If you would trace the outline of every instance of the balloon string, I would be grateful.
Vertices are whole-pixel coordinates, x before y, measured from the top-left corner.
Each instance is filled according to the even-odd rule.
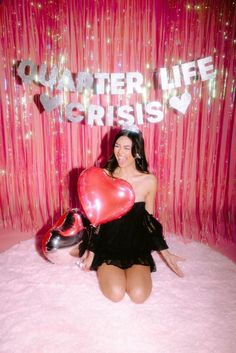
[[[99,231],[100,229],[100,225],[96,226],[95,226],[91,224],[87,227],[89,228],[88,231],[88,248],[91,248],[91,244],[93,249],[94,244],[92,244],[92,235],[98,236]]]

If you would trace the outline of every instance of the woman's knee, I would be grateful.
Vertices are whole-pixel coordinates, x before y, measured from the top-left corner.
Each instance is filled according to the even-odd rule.
[[[145,302],[148,298],[150,296],[151,290],[151,289],[144,288],[140,287],[135,287],[137,288],[133,288],[128,291],[128,294],[130,298],[133,302],[137,304],[141,304]]]
[[[124,298],[126,287],[126,282],[125,275],[124,271],[112,265],[108,265],[104,264],[100,266],[97,272],[100,288],[102,292],[106,297],[114,302],[118,302]]]
[[[117,285],[113,285],[105,292],[103,292],[105,296],[109,299],[114,302],[118,302],[122,300],[124,298],[125,292],[125,288],[122,287]]]

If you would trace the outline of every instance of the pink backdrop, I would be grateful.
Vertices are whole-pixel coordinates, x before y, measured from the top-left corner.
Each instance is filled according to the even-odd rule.
[[[76,73],[81,71],[98,72],[119,72],[140,71],[145,78],[147,101],[159,100],[165,108],[165,118],[155,125],[147,122],[139,127],[143,131],[150,169],[158,178],[158,190],[156,212],[166,232],[211,243],[234,239],[236,233],[235,220],[235,143],[236,139],[235,114],[235,59],[236,33],[235,2],[218,0],[201,1],[145,0],[63,0],[59,1],[53,0],[1,0],[0,5],[0,95],[1,99],[0,116],[1,125],[0,140],[0,226],[4,227],[37,231],[46,224],[52,225],[57,217],[68,208],[77,206],[76,181],[81,170],[105,159],[110,152],[108,146],[115,130],[111,127],[89,126],[85,123],[70,123],[63,118],[63,108],[58,108],[49,113],[39,111],[38,95],[46,92],[46,88],[35,84],[26,85],[15,75],[18,61],[30,59],[38,65],[45,62],[49,68],[56,64],[60,69],[67,68]],[[152,78],[161,66],[169,68],[180,63],[199,59],[212,55],[216,78],[204,82],[200,79],[189,86],[182,85],[178,90],[178,94],[188,91],[193,98],[185,115],[167,108],[166,97],[169,93],[153,86]],[[64,102],[79,101],[104,105],[119,105],[145,101],[145,95],[120,96],[73,94],[63,92]]]

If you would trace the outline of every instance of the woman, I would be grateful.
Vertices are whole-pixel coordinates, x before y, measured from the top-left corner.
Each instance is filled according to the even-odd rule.
[[[87,237],[87,249],[84,253],[81,259],[81,268],[85,270],[96,270],[99,283],[101,290],[106,297],[115,302],[120,301],[124,296],[126,292],[134,303],[142,303],[149,297],[152,287],[151,272],[156,270],[154,262],[150,251],[157,250],[170,268],[178,275],[182,277],[183,273],[176,263],[184,259],[172,254],[168,251],[168,247],[162,234],[162,226],[153,216],[155,199],[157,186],[156,177],[148,172],[146,159],[144,149],[144,142],[142,134],[136,126],[131,128],[123,129],[116,135],[113,144],[113,153],[105,167],[105,171],[112,177],[123,179],[130,183],[134,191],[135,197],[135,202],[131,210],[119,219],[103,224]]]

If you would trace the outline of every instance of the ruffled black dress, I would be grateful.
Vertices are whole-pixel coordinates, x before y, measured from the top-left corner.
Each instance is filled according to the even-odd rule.
[[[135,264],[149,266],[151,272],[156,271],[156,266],[151,254],[153,250],[159,251],[169,248],[163,236],[162,225],[150,214],[145,209],[145,202],[135,202],[130,211],[120,218],[99,226],[95,228],[91,226],[87,228],[83,235],[83,241],[80,245],[80,255],[81,257],[86,249],[93,251],[95,255],[91,266],[91,270],[96,270],[103,263],[114,265],[120,267],[118,268],[126,269]]]

